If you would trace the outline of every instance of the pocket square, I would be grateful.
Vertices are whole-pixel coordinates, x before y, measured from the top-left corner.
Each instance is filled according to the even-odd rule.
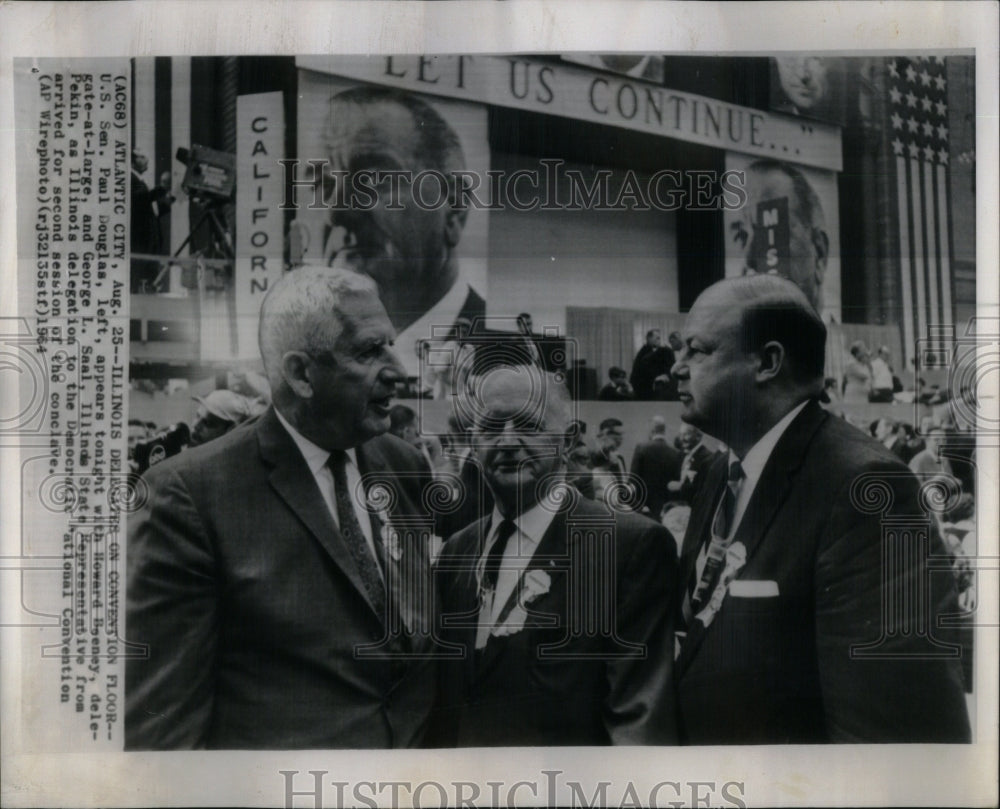
[[[743,580],[737,579],[730,582],[729,589],[729,594],[734,597],[755,598],[777,597],[779,593],[777,582],[772,580]]]

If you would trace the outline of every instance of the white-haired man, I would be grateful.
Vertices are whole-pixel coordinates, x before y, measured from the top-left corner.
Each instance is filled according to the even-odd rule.
[[[127,638],[148,647],[148,657],[129,659],[126,670],[126,745],[127,749],[374,748],[414,746],[421,740],[434,696],[434,664],[418,655],[429,641],[429,616],[421,613],[400,582],[430,582],[426,531],[399,532],[400,517],[421,517],[422,488],[430,474],[418,450],[387,433],[392,391],[404,372],[391,347],[395,333],[370,279],[346,270],[306,267],[287,274],[271,290],[261,310],[260,345],[274,403],[258,420],[151,469],[146,478],[149,500],[129,521]]]

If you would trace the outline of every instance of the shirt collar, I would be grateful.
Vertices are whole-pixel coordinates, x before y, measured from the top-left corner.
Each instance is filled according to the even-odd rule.
[[[440,339],[441,335],[435,333],[435,327],[450,329],[460,315],[471,288],[460,267],[458,276],[449,290],[436,304],[413,323],[397,335],[395,343],[398,348],[397,354],[405,367],[408,376],[417,376],[419,372],[419,360],[416,353],[416,343],[422,339]]]
[[[740,461],[745,477],[745,484],[749,484],[748,488],[752,490],[760,476],[770,456],[783,434],[794,419],[809,402],[805,400],[791,410],[754,444],[741,460],[730,448],[729,455],[729,465],[734,461]]]
[[[535,505],[516,517],[511,519],[517,527],[519,532],[535,544],[539,542],[550,526],[563,501],[562,487],[557,486]],[[495,534],[501,522],[506,519],[499,511],[495,505],[491,517],[491,536]]]
[[[326,466],[331,453],[316,444],[304,436],[290,424],[276,407],[275,413],[279,421],[293,440],[300,451],[310,471],[314,476]],[[345,449],[349,464],[357,465],[356,448]]]

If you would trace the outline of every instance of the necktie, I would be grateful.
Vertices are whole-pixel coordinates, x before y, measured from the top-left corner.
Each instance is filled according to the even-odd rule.
[[[510,520],[503,520],[499,526],[493,543],[488,552],[484,566],[479,593],[480,613],[475,648],[480,652],[486,647],[492,627],[492,614],[499,572],[505,551],[511,536],[516,532],[516,524]]]
[[[683,612],[685,621],[689,626],[692,617],[697,614],[711,596],[721,574],[727,549],[731,543],[730,532],[735,515],[736,503],[745,474],[738,460],[734,460],[729,467],[727,481],[712,526],[705,564],[700,577],[694,587],[693,592],[689,589],[685,602]]]
[[[334,490],[340,531],[356,564],[365,588],[378,615],[385,616],[385,588],[382,576],[367,542],[357,517],[347,483],[346,470],[347,454],[342,450],[334,450],[327,461],[334,478]]]
[[[495,592],[500,569],[503,557],[511,536],[516,532],[517,526],[512,520],[503,519],[499,525],[497,533],[489,552],[485,563],[481,587],[481,592]]]

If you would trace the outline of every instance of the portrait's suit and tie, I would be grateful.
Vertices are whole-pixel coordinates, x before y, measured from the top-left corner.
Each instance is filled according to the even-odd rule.
[[[919,504],[917,480],[887,449],[854,427],[822,410],[811,395],[821,387],[825,329],[798,289],[785,279],[758,276],[720,282],[704,292],[691,310],[685,331],[686,348],[674,369],[685,408],[683,418],[725,442],[732,452],[716,458],[694,502],[681,554],[677,609],[679,632],[675,676],[683,744],[758,744],[842,742],[967,742],[970,734],[958,659],[949,655],[948,638],[936,619],[957,609],[951,571],[931,574],[917,565],[916,546],[892,563],[884,550],[883,527],[895,518],[930,527],[926,550],[941,557],[945,550]],[[887,624],[886,602],[905,586],[921,586],[928,639],[915,630]],[[873,506],[885,496],[885,511]],[[713,550],[723,555],[713,567]]]
[[[445,746],[542,746],[676,743],[674,696],[670,688],[673,647],[671,608],[676,577],[676,544],[664,527],[631,513],[616,513],[562,484],[547,490],[565,472],[560,447],[566,443],[564,401],[554,383],[533,385],[513,370],[507,382],[489,379],[481,393],[494,426],[518,415],[534,390],[545,389],[545,418],[536,425],[512,424],[475,430],[477,451],[497,501],[493,513],[470,525],[447,541],[436,569],[441,608],[441,638],[463,649],[463,659],[442,663],[441,700],[436,718],[436,743]],[[585,615],[597,615],[601,623],[584,626]]]
[[[335,270],[303,268],[285,276],[263,305],[275,324],[275,337],[262,346],[276,404],[257,420],[221,438],[155,466],[147,473],[148,501],[129,524],[127,638],[148,647],[148,658],[129,658],[126,669],[126,749],[253,749],[410,747],[421,742],[435,694],[435,662],[414,657],[428,644],[428,619],[415,590],[401,587],[404,580],[430,582],[428,545],[409,519],[425,517],[421,493],[431,474],[417,449],[388,434],[388,395],[402,371],[387,345],[393,334],[369,279]],[[329,334],[328,347],[295,343],[301,308],[322,319],[313,335]],[[366,512],[361,484],[375,501]]]

